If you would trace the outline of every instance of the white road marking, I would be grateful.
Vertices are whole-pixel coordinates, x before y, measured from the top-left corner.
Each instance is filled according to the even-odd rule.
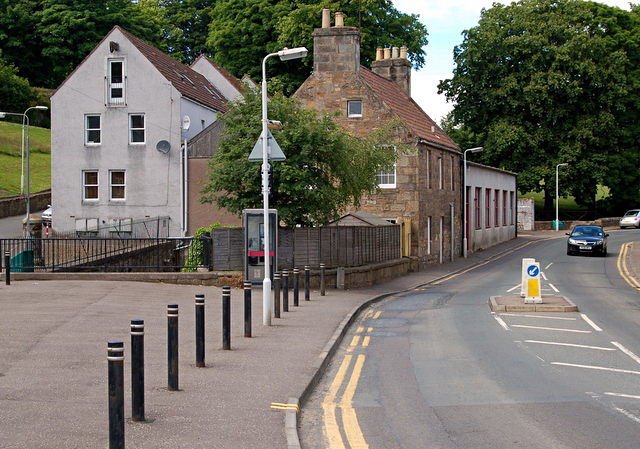
[[[593,329],[599,332],[602,332],[602,329],[598,326],[590,319],[589,320],[588,316],[582,313],[580,314],[584,321],[588,323]]]
[[[507,291],[507,292],[511,292],[516,289],[521,287],[521,284],[517,284],[517,285],[508,290]]]
[[[591,349],[607,351],[615,351],[615,348],[611,348],[595,346],[584,345],[565,343],[555,342],[543,341],[529,340],[525,340],[525,343],[530,343],[541,344],[552,345],[572,347],[588,349]]]
[[[629,418],[638,423],[640,423],[640,417],[638,417],[635,415],[631,413],[626,410],[619,408],[616,407],[615,409]]]
[[[510,330],[509,327],[504,320],[502,320],[499,316],[495,315],[494,317],[499,324],[506,330],[508,331]]]
[[[551,283],[547,284],[557,293],[560,291]]]
[[[549,263],[546,267],[544,267],[545,270],[548,269],[552,264],[553,266],[553,262]]]
[[[542,278],[546,281],[548,280],[544,272],[541,272],[541,274]]]
[[[627,370],[623,369],[611,368],[597,366],[585,365],[567,363],[559,362],[551,362],[552,365],[556,365],[574,367],[590,369],[607,371],[620,373],[635,374],[640,375],[640,371]]]
[[[513,325],[512,323],[511,327],[525,328],[541,330],[545,330],[558,331],[564,332],[583,333],[591,333],[592,331],[579,330],[571,329],[558,328],[542,327],[535,326],[521,325]]]
[[[640,364],[640,357],[639,357],[631,351],[618,342],[612,341],[611,343],[627,355],[633,359],[636,363]]]
[[[604,392],[604,395],[606,395],[618,397],[634,399],[640,399],[640,396],[636,395],[632,395],[619,393],[608,392]]]
[[[518,314],[515,313],[502,313],[499,315],[504,316],[513,316],[524,317],[533,318],[550,319],[561,320],[576,321],[576,318],[564,317],[545,316],[541,315]]]

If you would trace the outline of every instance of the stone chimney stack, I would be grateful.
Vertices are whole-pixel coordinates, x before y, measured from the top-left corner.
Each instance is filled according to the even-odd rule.
[[[396,47],[391,48],[387,47],[383,49],[378,48],[376,52],[376,59],[372,64],[372,71],[381,76],[396,83],[404,92],[411,96],[411,64],[407,57],[407,50],[406,46]]]
[[[357,28],[344,26],[343,12],[335,12],[335,27],[330,27],[330,12],[328,8],[322,9],[322,28],[315,29],[313,33],[314,41],[314,73],[317,74],[324,72],[359,72],[360,66],[360,34]]]

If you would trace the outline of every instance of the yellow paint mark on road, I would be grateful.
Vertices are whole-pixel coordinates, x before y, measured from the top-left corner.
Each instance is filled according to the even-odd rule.
[[[349,445],[353,449],[368,449],[369,447],[365,440],[357,418],[355,410],[352,406],[352,402],[361,374],[366,357],[362,354],[357,357],[352,374],[341,401],[342,418],[345,432]]]
[[[627,242],[622,245],[617,261],[617,267],[619,272],[621,276],[631,287],[636,289],[640,289],[640,282],[634,278],[632,274],[629,271],[626,263],[626,259],[628,250],[632,243],[631,242]]]
[[[356,332],[358,333],[362,333],[364,331],[364,327],[360,327],[362,326],[358,327]]]
[[[372,326],[371,328],[370,326],[367,331],[368,332],[372,332],[373,330]]]
[[[360,336],[359,335],[355,335],[357,336],[354,336],[351,342],[350,346],[358,346],[360,340]]]
[[[369,345],[371,337],[370,336],[366,336],[363,338],[362,345],[363,347],[367,347]]]
[[[373,315],[373,319],[378,319],[381,315],[384,312],[380,311],[378,311]]]
[[[342,384],[352,359],[352,355],[346,355],[322,403],[324,418],[324,432],[329,444],[328,449],[345,449],[336,416],[336,405],[335,401],[339,390]]]
[[[280,403],[276,402],[272,402],[271,404],[271,408],[273,409],[280,410],[294,410],[299,413],[299,406],[296,404]]]
[[[365,319],[369,318],[372,314],[373,312],[372,310],[368,310],[364,315],[363,318]]]

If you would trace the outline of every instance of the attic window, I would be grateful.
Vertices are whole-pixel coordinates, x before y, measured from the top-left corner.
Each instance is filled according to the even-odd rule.
[[[362,116],[362,101],[360,100],[351,100],[347,102],[347,113],[349,118],[361,118]]]

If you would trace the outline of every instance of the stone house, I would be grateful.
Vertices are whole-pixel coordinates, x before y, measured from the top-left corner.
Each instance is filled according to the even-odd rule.
[[[398,151],[396,165],[378,174],[380,192],[366,198],[358,212],[370,213],[395,222],[403,222],[410,231],[410,254],[418,259],[421,266],[451,260],[461,253],[461,151],[454,141],[423,111],[411,97],[411,65],[406,55],[406,48],[380,48],[370,70],[360,65],[360,33],[357,28],[344,26],[342,12],[335,13],[335,26],[330,26],[330,11],[323,9],[322,28],[314,29],[314,59],[313,72],[294,95],[307,108],[323,112],[339,112],[335,120],[353,135],[364,135],[393,119],[399,119],[403,124],[397,135],[397,141],[409,146],[412,151]]]
[[[52,182],[53,228],[59,231],[73,231],[90,234],[115,232],[135,234],[135,223],[147,220],[162,220],[164,235],[177,236],[186,234],[194,228],[189,225],[189,217],[202,215],[198,209],[209,209],[214,206],[188,200],[199,187],[201,174],[189,163],[184,146],[218,121],[218,115],[227,111],[229,99],[236,98],[234,91],[239,85],[209,61],[196,61],[196,65],[204,74],[184,65],[116,25],[61,84],[51,98]]]

